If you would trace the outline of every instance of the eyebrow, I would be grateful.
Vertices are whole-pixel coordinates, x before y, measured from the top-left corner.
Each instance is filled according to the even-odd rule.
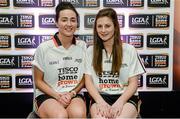
[[[102,24],[104,25],[113,25],[110,23],[106,23],[106,24]],[[97,23],[97,25],[102,25],[101,23]]]
[[[63,19],[68,19],[69,17],[60,17]],[[71,20],[72,19],[76,19],[76,17],[70,17]]]

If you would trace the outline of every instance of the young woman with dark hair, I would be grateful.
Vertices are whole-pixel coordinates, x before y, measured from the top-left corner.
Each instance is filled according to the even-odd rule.
[[[77,12],[71,3],[67,2],[61,2],[56,8],[56,24],[58,28],[58,31],[51,39],[40,44],[36,50],[33,63],[33,72],[35,84],[35,100],[34,102],[35,106],[35,110],[38,116],[42,118],[86,118],[86,107],[84,99],[82,93],[81,95],[81,90],[84,86],[84,73],[86,72],[85,68],[86,60],[86,45],[84,41],[79,40],[74,36],[74,32],[76,31],[78,23],[78,16],[79,16]]]

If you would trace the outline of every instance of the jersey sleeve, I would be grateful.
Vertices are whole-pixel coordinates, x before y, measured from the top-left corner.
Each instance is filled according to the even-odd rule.
[[[129,75],[129,77],[131,77],[142,74],[146,72],[143,64],[141,61],[141,60],[135,48],[133,46],[130,54],[131,55],[130,58],[131,56],[130,60],[131,58],[130,62]]]
[[[43,47],[38,47],[35,52],[34,57],[34,61],[33,59],[32,65],[37,67],[38,68],[43,72],[44,72],[44,54],[42,48]]]
[[[92,52],[93,54],[92,50],[92,46],[91,46],[87,48],[86,53],[86,67],[85,65],[86,70],[86,74],[92,75],[90,74],[92,74],[91,70],[92,66]]]

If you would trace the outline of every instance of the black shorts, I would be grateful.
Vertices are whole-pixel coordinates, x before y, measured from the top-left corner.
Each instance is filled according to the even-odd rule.
[[[112,95],[104,94],[100,94],[102,97],[109,105],[113,105],[116,101],[121,95]],[[138,109],[138,105],[139,97],[138,96],[134,96],[134,95],[126,102],[133,104],[136,108],[137,109]],[[92,99],[91,106],[94,102],[95,103],[94,99]]]
[[[39,108],[42,103],[48,99],[53,98],[51,99],[56,99],[54,98],[53,97],[46,94],[41,94],[43,95],[39,95],[39,96],[35,98],[35,102],[37,107],[35,108]],[[74,97],[73,98],[79,97],[77,98],[82,98],[84,101],[84,96],[82,94],[78,94]]]

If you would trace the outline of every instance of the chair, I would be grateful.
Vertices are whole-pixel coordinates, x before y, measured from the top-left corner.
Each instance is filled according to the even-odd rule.
[[[27,117],[27,119],[37,118],[41,118],[34,112],[36,111],[32,111],[32,113],[31,111]]]
[[[142,101],[140,99],[138,102],[138,112],[137,119],[140,119],[141,118],[140,111],[140,107],[142,103]]]

